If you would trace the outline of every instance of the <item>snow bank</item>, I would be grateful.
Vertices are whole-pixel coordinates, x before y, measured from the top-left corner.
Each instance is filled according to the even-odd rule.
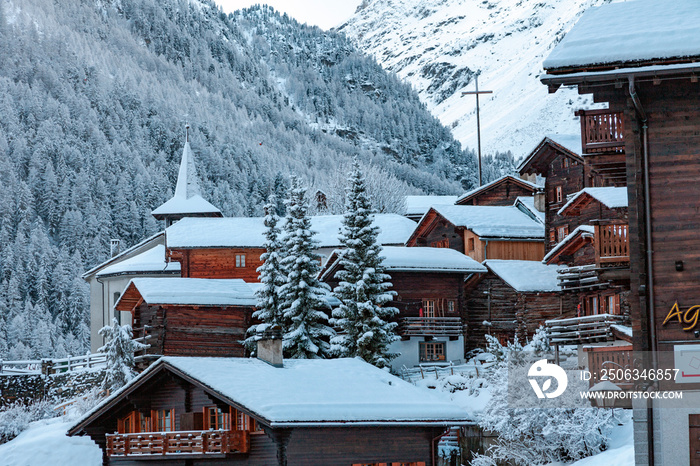
[[[4,466],[41,466],[45,465],[58,466],[100,466],[102,462],[102,453],[99,447],[87,436],[68,437],[66,433],[71,424],[64,418],[56,418],[48,420],[38,421],[31,423],[30,427],[13,440],[0,446],[0,463]]]

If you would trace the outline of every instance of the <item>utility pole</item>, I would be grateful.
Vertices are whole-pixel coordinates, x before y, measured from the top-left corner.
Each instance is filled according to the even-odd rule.
[[[475,91],[468,91],[462,92],[461,96],[470,95],[476,95],[476,106],[477,128],[478,157],[478,179],[479,187],[483,186],[482,185],[482,163],[480,135],[480,126],[479,103],[479,94],[490,94],[494,91],[479,91],[478,82],[478,78],[480,71],[475,74]]]

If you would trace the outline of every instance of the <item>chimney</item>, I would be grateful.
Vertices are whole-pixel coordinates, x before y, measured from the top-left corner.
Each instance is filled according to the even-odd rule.
[[[545,204],[545,200],[546,200],[544,191],[539,191],[534,194],[534,208],[540,212],[544,212],[546,207]]]
[[[120,239],[111,239],[110,242],[110,257],[114,257],[120,253]]]
[[[282,368],[283,364],[282,337],[281,327],[276,325],[258,334],[257,347],[257,358],[275,367]]]

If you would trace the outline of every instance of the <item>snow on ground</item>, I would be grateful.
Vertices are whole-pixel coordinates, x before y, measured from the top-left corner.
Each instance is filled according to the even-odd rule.
[[[13,440],[0,446],[0,463],[4,466],[43,466],[47,465],[56,466],[100,466],[102,462],[102,454],[100,449],[88,436],[76,437],[68,437],[66,433],[72,422],[64,417],[32,422],[30,427]]]

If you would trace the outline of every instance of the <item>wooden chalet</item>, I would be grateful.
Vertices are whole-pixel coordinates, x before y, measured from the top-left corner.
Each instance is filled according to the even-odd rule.
[[[151,360],[162,355],[171,356],[228,356],[245,357],[245,350],[240,341],[246,338],[246,332],[252,323],[252,314],[256,301],[254,287],[239,279],[146,278],[136,278],[131,281],[115,305],[115,310],[131,313],[135,338],[149,345],[147,349],[137,354],[140,360]]]
[[[186,218],[166,229],[166,251],[168,260],[181,263],[182,277],[199,278],[217,278],[221,279],[240,278],[249,283],[257,282],[259,275],[257,269],[262,263],[260,256],[264,253],[265,229],[263,217],[239,217],[235,218]],[[415,228],[414,222],[403,216],[395,214],[375,214],[374,223],[382,229],[377,240],[383,245],[403,245]],[[326,259],[335,248],[342,247],[338,238],[341,227],[342,215],[325,215],[311,217],[312,228],[317,234],[314,238],[319,242],[315,251]]]
[[[629,203],[630,312],[632,321],[634,349],[641,358],[637,363],[643,367],[679,368],[680,378],[658,384],[660,390],[683,390],[683,409],[659,409],[668,405],[657,400],[635,406],[635,462],[639,465],[662,464],[700,464],[700,385],[690,362],[700,334],[693,310],[700,301],[698,284],[697,235],[700,192],[696,174],[700,168],[700,37],[697,33],[700,11],[696,1],[679,0],[670,4],[641,0],[633,2],[609,4],[587,11],[544,63],[546,73],[541,79],[553,93],[562,85],[577,86],[580,93],[593,95],[594,101],[607,103],[610,112],[620,114],[624,123],[620,142],[624,147]],[[600,44],[615,44],[611,48]]]
[[[562,293],[558,282],[556,265],[545,265],[538,261],[504,260],[486,260],[483,264],[489,271],[484,274],[476,274],[469,278],[465,284],[467,336],[467,348],[471,349],[485,346],[485,334],[493,335],[503,344],[514,339],[516,334],[521,341],[532,336],[537,328],[548,320],[554,318],[575,317],[576,296]]]
[[[534,175],[539,175],[545,178],[544,192],[540,196],[545,199],[536,199],[536,204],[543,205],[545,213],[545,251],[549,252],[555,245],[566,237],[577,225],[569,218],[556,215],[559,210],[566,204],[568,197],[578,192],[585,187],[584,180],[584,163],[579,135],[552,135],[543,139],[540,143],[523,161],[518,168],[521,176]]]
[[[396,293],[394,300],[386,305],[399,309],[397,333],[401,336],[401,341],[394,343],[390,350],[401,355],[392,362],[392,368],[397,371],[403,366],[411,367],[419,364],[457,362],[464,360],[465,302],[463,292],[465,278],[472,275],[486,272],[486,268],[472,259],[451,249],[433,248],[384,247],[382,253],[385,272],[391,276],[392,290]],[[320,278],[334,288],[338,283],[335,274],[342,269],[342,251],[335,251],[319,274]]]
[[[544,229],[541,223],[514,206],[455,206],[433,206],[424,216],[406,243],[410,247],[433,247],[454,249],[470,257],[478,262],[488,259],[533,260],[541,260],[544,255]]]
[[[544,187],[510,175],[506,175],[482,186],[474,189],[464,194],[457,199],[455,204],[460,205],[504,206],[508,206],[513,205],[518,197],[533,196],[538,192],[542,191]]]
[[[162,358],[80,420],[69,430],[68,435],[89,435],[104,451],[104,464],[166,464],[301,465],[338,466],[379,464],[413,466],[436,465],[437,443],[447,427],[469,424],[463,410],[438,394],[429,393],[358,359],[312,360],[281,360],[281,339],[262,341],[266,346],[258,351],[263,359],[172,357]]]

